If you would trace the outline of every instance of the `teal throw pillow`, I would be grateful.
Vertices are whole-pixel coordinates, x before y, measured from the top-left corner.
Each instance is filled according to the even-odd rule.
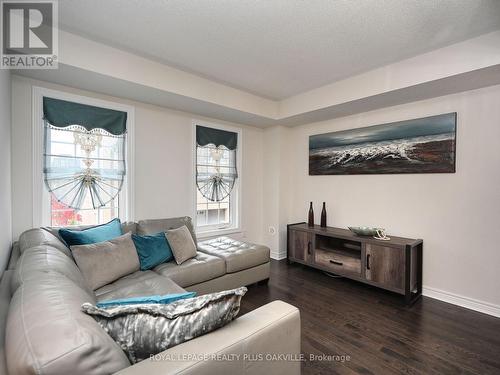
[[[140,268],[142,271],[151,269],[160,264],[171,261],[173,257],[172,251],[164,233],[160,231],[160,233],[149,235],[132,235],[132,239],[135,245],[139,258],[140,264]]]
[[[117,218],[107,223],[82,230],[62,229],[59,230],[59,234],[63,240],[64,240],[68,247],[75,245],[85,245],[97,243],[111,240],[123,235],[120,219]]]
[[[119,299],[104,301],[102,301],[96,304],[97,307],[102,308],[113,306],[125,305],[148,304],[167,304],[178,300],[192,298],[196,296],[196,292],[185,292],[181,293],[162,295],[158,295],[139,297],[134,297]]]

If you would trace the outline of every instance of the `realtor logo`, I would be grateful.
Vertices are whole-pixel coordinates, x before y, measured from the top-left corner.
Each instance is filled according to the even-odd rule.
[[[57,0],[38,0],[24,1],[0,0],[2,25],[1,32],[1,51],[0,68],[5,69],[57,69],[58,44],[57,11]]]

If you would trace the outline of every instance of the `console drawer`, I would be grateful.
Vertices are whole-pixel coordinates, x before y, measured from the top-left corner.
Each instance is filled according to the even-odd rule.
[[[314,260],[316,264],[325,268],[330,269],[334,273],[338,272],[341,273],[347,272],[350,273],[361,274],[361,259],[345,255],[330,251],[326,251],[319,249],[315,249],[314,256]]]

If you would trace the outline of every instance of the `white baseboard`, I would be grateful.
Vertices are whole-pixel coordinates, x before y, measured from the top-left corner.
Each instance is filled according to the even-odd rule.
[[[286,253],[282,253],[276,252],[271,251],[270,255],[271,259],[278,260],[282,260],[287,258],[287,254]]]
[[[497,317],[500,317],[500,306],[470,298],[443,291],[438,289],[433,288],[424,286],[422,292],[424,296],[436,299],[445,302],[460,306],[469,309],[490,315]]]

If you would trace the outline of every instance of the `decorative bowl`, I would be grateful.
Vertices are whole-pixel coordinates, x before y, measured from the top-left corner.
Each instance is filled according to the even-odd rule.
[[[363,227],[348,227],[348,229],[357,235],[362,236],[375,236],[377,235],[376,231],[379,230],[384,230],[381,228],[366,227],[362,226]]]

